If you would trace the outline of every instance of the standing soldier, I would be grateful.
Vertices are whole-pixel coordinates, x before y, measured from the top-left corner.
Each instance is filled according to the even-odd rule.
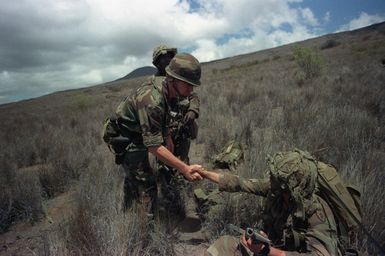
[[[198,165],[189,165],[180,160],[172,153],[173,145],[169,129],[170,115],[170,103],[175,99],[181,99],[189,97],[194,87],[200,85],[201,67],[197,59],[190,54],[182,53],[175,56],[166,69],[166,77],[161,77],[147,81],[122,102],[117,108],[115,116],[108,119],[104,126],[103,138],[112,148],[121,150],[116,156],[117,163],[121,163],[125,171],[124,192],[125,209],[131,206],[134,200],[142,203],[148,212],[156,211],[157,185],[154,172],[149,163],[148,152],[155,155],[157,159],[180,172],[190,181],[195,181],[203,178],[196,172],[202,168]],[[113,142],[123,137],[125,143],[123,147],[116,147]]]
[[[181,101],[175,98],[170,104],[171,110],[172,117],[171,115],[170,129],[174,145],[174,154],[187,164],[189,163],[189,153],[191,141],[197,137],[198,128],[196,120],[199,116],[199,112],[200,102],[197,94],[193,92],[190,96]],[[166,67],[177,52],[177,49],[163,44],[161,44],[154,49],[153,54],[153,64],[158,70],[154,77],[166,76]]]
[[[196,120],[199,115],[200,100],[194,91],[190,96],[183,99],[175,98],[170,101],[170,117],[169,130],[173,143],[173,153],[186,164],[190,164],[189,155],[191,140],[197,138],[198,126]],[[196,211],[196,206],[192,194],[191,185],[186,183],[186,181],[175,175],[175,171],[164,165],[159,168],[159,177],[160,182],[159,195],[162,202],[161,206],[165,206],[172,205],[177,213],[182,210],[189,222],[193,221],[194,224],[190,223],[189,226],[200,227],[196,224],[200,222]],[[156,74],[150,79],[155,80],[167,75],[166,68],[169,64],[171,60],[177,53],[177,49],[163,44],[154,48],[153,55],[153,64],[158,70]],[[161,207],[159,209],[168,214],[170,213]]]

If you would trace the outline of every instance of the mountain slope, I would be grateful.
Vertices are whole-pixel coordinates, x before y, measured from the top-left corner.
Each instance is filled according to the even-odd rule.
[[[144,76],[147,76],[155,74],[157,70],[156,68],[149,66],[145,66],[147,67],[143,67],[136,69],[129,73],[125,76],[116,80],[116,81],[121,80],[136,78]]]

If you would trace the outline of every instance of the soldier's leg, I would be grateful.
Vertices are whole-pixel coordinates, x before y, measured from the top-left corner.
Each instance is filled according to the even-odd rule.
[[[231,236],[225,235],[227,236],[223,236],[218,239],[205,251],[204,255],[207,256],[245,256],[252,255],[245,251],[243,247],[240,243],[238,238]]]
[[[126,174],[131,172],[127,171],[124,179],[124,196],[123,207],[124,211],[132,207],[133,203],[138,200],[139,196],[137,183],[135,179],[129,175]]]
[[[126,209],[132,206],[133,201],[136,201],[140,203],[148,213],[154,213],[156,210],[156,197],[157,193],[155,177],[153,171],[150,166],[147,152],[141,151],[136,152],[127,152],[124,159],[123,165],[125,172],[124,193],[124,205]]]

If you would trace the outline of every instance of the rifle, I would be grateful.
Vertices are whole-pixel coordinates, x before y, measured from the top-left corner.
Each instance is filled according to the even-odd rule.
[[[263,250],[257,255],[268,255],[269,251],[270,251],[271,241],[260,233],[261,229],[254,227],[256,228],[251,228],[249,227],[245,229],[245,230],[236,226],[232,224],[229,224],[229,228],[232,230],[241,234],[245,234],[245,236],[246,240],[251,239],[252,243],[252,244],[256,245],[259,244],[263,244],[264,246]]]

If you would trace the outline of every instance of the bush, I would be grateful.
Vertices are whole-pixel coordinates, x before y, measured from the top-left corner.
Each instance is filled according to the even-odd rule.
[[[325,62],[321,55],[317,52],[316,51],[309,48],[303,47],[297,45],[293,47],[293,52],[294,58],[298,65],[304,73],[306,79],[311,79],[319,76],[324,72],[325,68]]]
[[[41,188],[38,175],[34,172],[29,170],[17,170],[12,168],[12,166],[3,166],[0,172],[0,234],[6,231],[13,222],[23,219],[27,219],[33,222],[38,221],[44,214],[42,203],[43,201]]]
[[[322,50],[332,48],[337,46],[341,44],[341,43],[336,40],[332,39],[330,39],[326,41],[320,46],[321,51]]]

